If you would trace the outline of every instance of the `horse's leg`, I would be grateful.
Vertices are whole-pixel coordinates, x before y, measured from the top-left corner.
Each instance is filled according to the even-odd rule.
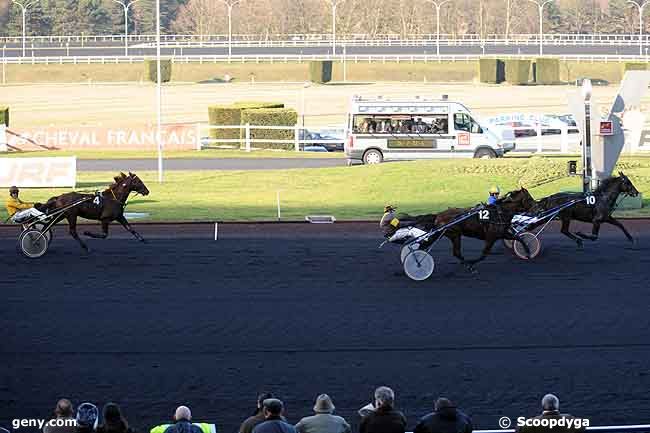
[[[585,234],[581,232],[577,232],[576,235],[583,239],[594,241],[598,239],[599,232],[601,224],[600,222],[593,222],[592,225],[592,233],[591,235]]]
[[[69,228],[69,232],[72,237],[78,242],[83,249],[88,253],[89,249],[85,243],[81,239],[78,235],[76,229],[77,217],[76,213],[72,215],[66,215],[66,219],[68,220]]]
[[[132,228],[126,219],[122,214],[121,216],[116,219],[124,228],[132,234],[135,238],[141,242],[145,242],[145,239],[136,231]]]
[[[606,222],[615,226],[621,229],[627,238],[630,242],[634,243],[635,241],[634,239],[620,221],[619,221],[611,216],[610,216],[603,222]]]
[[[87,231],[84,232],[84,235],[93,238],[101,239],[105,239],[108,237],[109,225],[110,220],[103,220],[101,221],[102,229],[102,233],[98,234]]]
[[[467,263],[469,263],[471,267],[472,266],[484,260],[490,253],[493,246],[496,241],[496,237],[494,236],[487,236],[485,242],[484,247],[483,249],[480,257],[476,259],[472,260],[468,260]]]
[[[452,243],[452,252],[455,257],[459,259],[461,264],[466,267],[467,271],[474,272],[473,266],[466,261],[462,253],[462,241],[461,243],[462,236],[459,232],[458,234],[452,234],[447,236]]]
[[[583,241],[578,237],[569,232],[570,222],[571,222],[570,218],[562,218],[562,220],[561,233],[577,243],[578,247],[581,248],[583,247]]]

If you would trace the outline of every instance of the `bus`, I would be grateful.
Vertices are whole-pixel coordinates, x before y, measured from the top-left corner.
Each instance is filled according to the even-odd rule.
[[[515,148],[514,133],[510,130],[479,124],[468,108],[461,103],[450,101],[444,94],[442,100],[430,100],[417,98],[406,100],[391,100],[380,97],[373,98],[353,97],[347,121],[345,151],[349,165],[360,162],[366,164],[376,164],[384,161],[466,157],[483,158],[498,158]]]

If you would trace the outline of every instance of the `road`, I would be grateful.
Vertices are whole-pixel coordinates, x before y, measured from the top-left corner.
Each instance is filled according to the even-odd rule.
[[[62,395],[75,401],[118,402],[139,432],[169,419],[176,404],[189,404],[196,420],[216,422],[220,431],[231,433],[252,409],[256,393],[269,389],[285,400],[290,422],[309,414],[316,394],[326,391],[333,397],[337,412],[357,424],[356,410],[368,402],[376,385],[392,385],[411,429],[438,395],[447,395],[473,416],[476,428],[497,428],[498,417],[537,414],[542,394],[556,392],[565,411],[590,418],[592,425],[650,422],[650,324],[647,271],[650,261],[650,223],[626,223],[640,241],[635,249],[628,249],[621,234],[605,227],[600,243],[589,243],[583,252],[554,232],[544,237],[544,254],[532,263],[519,261],[500,249],[470,275],[452,259],[446,240],[435,247],[438,271],[430,280],[416,284],[401,274],[397,248],[378,249],[379,237],[375,224],[221,226],[219,241],[212,241],[212,225],[141,228],[150,241],[145,245],[126,238],[128,234],[115,227],[110,240],[90,240],[93,252],[85,255],[59,228],[49,254],[35,262],[15,254],[15,227],[0,229],[1,302],[0,306],[0,426],[15,418],[38,418],[46,415]],[[466,256],[477,256],[481,244],[466,242]]]
[[[338,167],[346,165],[346,159],[342,158],[208,158],[186,159],[164,159],[164,170],[276,170],[306,168]],[[88,160],[78,159],[77,164],[77,171],[109,171],[113,172],[117,170],[144,171],[157,171],[157,159],[124,159]]]
[[[37,47],[28,47],[26,51],[26,57],[94,56],[124,56],[124,48],[119,46],[108,47],[103,45],[78,47],[67,47],[59,44],[59,46]],[[544,54],[563,55],[639,55],[639,44],[626,44],[624,45],[580,45],[576,46],[568,45],[549,45],[544,47]],[[539,45],[513,45],[457,46],[451,46],[441,45],[440,54],[444,55],[483,54],[514,54],[535,55],[539,53]],[[436,46],[433,42],[428,45],[396,46],[359,46],[345,47],[346,56],[363,55],[409,55],[436,54]],[[289,55],[322,55],[331,53],[331,47],[325,46],[316,46],[312,47],[233,47],[232,55],[247,55],[251,56],[264,54]],[[162,55],[228,55],[227,47],[218,47],[166,47],[161,50]],[[156,55],[155,48],[142,48],[134,47],[129,49],[129,55],[136,56],[152,56]],[[22,57],[22,48],[17,44],[11,44],[3,52],[6,57]],[[336,47],[338,55],[343,52],[343,47]],[[647,48],[643,53],[647,56]]]

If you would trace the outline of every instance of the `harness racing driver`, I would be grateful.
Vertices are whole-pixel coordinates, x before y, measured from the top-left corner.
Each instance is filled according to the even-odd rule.
[[[9,190],[10,195],[6,202],[6,206],[9,217],[13,219],[13,222],[20,223],[32,218],[38,217],[44,214],[36,208],[41,204],[24,202],[19,197],[19,190],[16,186],[12,186]]]
[[[488,197],[487,202],[488,205],[495,205],[497,202],[499,198],[500,193],[500,189],[499,186],[495,185],[490,188]]]

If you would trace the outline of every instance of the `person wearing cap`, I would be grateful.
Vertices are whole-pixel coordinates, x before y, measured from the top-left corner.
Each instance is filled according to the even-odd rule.
[[[320,394],[317,398],[313,408],[315,415],[303,418],[298,423],[295,427],[298,433],[351,433],[351,428],[344,418],[333,414],[335,407],[330,397],[326,394]]]
[[[254,428],[252,433],[296,433],[296,430],[294,426],[288,423],[283,419],[282,415],[284,411],[284,406],[281,400],[273,398],[263,400],[263,412],[265,417],[265,421],[259,424]]]
[[[369,411],[368,415],[362,418],[359,429],[360,433],[405,433],[407,422],[403,413],[394,409],[394,403],[395,395],[392,389],[385,386],[381,386],[375,390],[374,397],[375,401],[373,406],[375,411]]]
[[[24,221],[30,218],[43,215],[43,213],[34,207],[39,204],[24,202],[19,198],[19,190],[16,186],[12,186],[9,190],[10,195],[6,202],[7,215],[15,221]]]
[[[487,204],[490,205],[495,205],[497,202],[499,198],[500,193],[500,189],[498,185],[493,185],[490,189],[489,191],[489,195],[487,200]]]
[[[92,433],[96,430],[98,423],[99,416],[99,412],[98,407],[91,403],[87,402],[82,404],[77,408],[76,421],[75,433]]]
[[[420,419],[413,433],[472,433],[473,429],[470,417],[456,408],[454,404],[447,398],[438,398],[434,404],[434,411]]]
[[[74,408],[69,399],[59,399],[57,403],[51,420],[66,420],[70,423],[66,425],[45,425],[43,428],[43,433],[74,433],[75,429],[72,421],[75,419],[74,414]]]
[[[174,424],[167,427],[164,433],[202,433],[202,429],[198,426],[191,423],[192,415],[190,409],[186,406],[180,406],[175,410],[174,420]]]
[[[265,416],[263,410],[263,401],[270,398],[273,398],[273,394],[266,392],[259,394],[257,400],[257,404],[255,412],[248,418],[243,421],[239,429],[239,433],[252,433],[253,429],[259,424],[265,421]]]

